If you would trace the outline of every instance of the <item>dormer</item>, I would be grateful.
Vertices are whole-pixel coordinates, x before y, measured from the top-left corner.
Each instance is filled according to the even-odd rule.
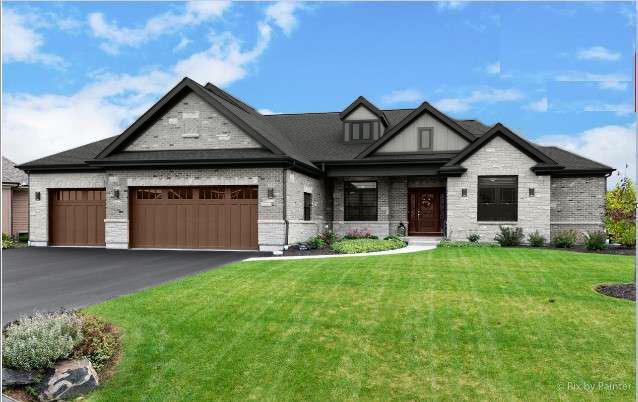
[[[339,116],[343,123],[343,137],[345,142],[373,142],[382,136],[388,126],[388,120],[384,113],[362,96],[360,96],[342,112]]]

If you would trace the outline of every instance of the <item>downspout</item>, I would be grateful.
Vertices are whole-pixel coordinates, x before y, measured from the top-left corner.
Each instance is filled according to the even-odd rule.
[[[288,245],[289,233],[289,222],[287,218],[287,175],[288,169],[284,168],[282,171],[283,173],[282,182],[283,204],[282,208],[282,212],[285,228],[284,245]]]

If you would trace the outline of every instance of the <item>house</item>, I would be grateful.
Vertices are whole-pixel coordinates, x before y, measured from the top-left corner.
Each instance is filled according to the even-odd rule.
[[[265,115],[212,84],[202,86],[186,77],[121,134],[21,165],[30,175],[30,230],[32,246],[62,245],[103,246],[110,248],[180,248],[280,250],[284,245],[303,241],[327,228],[344,235],[350,229],[367,229],[380,236],[398,233],[404,226],[409,236],[446,235],[453,239],[465,239],[469,233],[479,233],[484,240],[492,240],[500,225],[519,226],[527,233],[537,231],[547,237],[561,229],[592,230],[601,228],[607,177],[614,169],[556,147],[543,147],[527,141],[500,123],[490,127],[475,120],[455,120],[425,102],[415,109],[381,110],[361,96],[341,112]]]
[[[2,156],[2,232],[16,238],[23,234],[28,233],[28,177],[26,173],[16,167],[14,162]]]

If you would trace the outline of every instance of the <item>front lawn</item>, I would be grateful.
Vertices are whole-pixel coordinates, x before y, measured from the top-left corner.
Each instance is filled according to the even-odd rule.
[[[634,302],[602,296],[591,289],[598,283],[632,281],[634,257],[515,248],[456,248],[390,256],[254,262],[236,264],[99,304],[86,309],[122,327],[124,353],[114,378],[89,399],[95,401],[136,400],[196,401],[213,400],[445,400],[634,400],[635,390],[635,343]]]

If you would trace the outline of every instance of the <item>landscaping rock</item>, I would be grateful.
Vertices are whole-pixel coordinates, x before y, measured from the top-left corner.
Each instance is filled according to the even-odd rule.
[[[70,360],[62,361],[56,364],[54,372],[42,382],[42,390],[39,396],[40,401],[51,401],[74,398],[78,396],[86,394],[94,390],[99,384],[97,375],[91,363],[88,359],[83,359],[79,360]]]
[[[36,380],[32,374],[26,371],[15,370],[3,367],[2,370],[2,380],[3,386],[26,385],[36,382]]]

